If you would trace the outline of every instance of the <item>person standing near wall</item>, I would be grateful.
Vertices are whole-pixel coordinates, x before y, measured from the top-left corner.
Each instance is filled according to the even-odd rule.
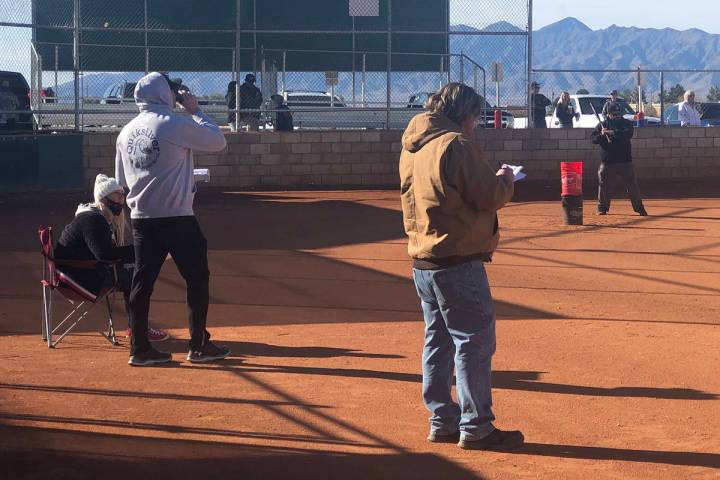
[[[240,87],[240,109],[259,109],[263,102],[262,92],[255,86],[256,78],[254,74],[247,74],[245,77],[245,81]],[[260,119],[260,112],[243,112],[240,118],[243,123],[247,125],[249,131],[258,131]]]
[[[495,310],[483,262],[489,261],[499,239],[497,211],[509,201],[513,194],[513,172],[506,168],[494,171],[483,157],[483,153],[474,139],[474,131],[483,112],[483,100],[471,87],[458,83],[449,83],[427,101],[427,111],[413,118],[404,133],[399,168],[401,180],[401,197],[405,232],[409,237],[408,252],[413,261],[413,277],[425,319],[425,342],[422,355],[423,371],[423,400],[431,414],[428,441],[433,442],[458,442],[459,448],[467,449],[508,450],[519,446],[525,441],[521,431],[501,431],[493,426],[491,386],[491,360],[495,350]],[[457,373],[457,404],[451,397],[454,367]]]
[[[234,79],[228,83],[227,91],[225,97],[227,107],[229,111],[228,114],[228,124],[232,130],[230,131],[235,131],[236,110],[236,87],[237,83]]]
[[[619,98],[619,94],[617,90],[615,89],[614,89],[610,92],[609,97],[603,106],[602,113],[604,119],[608,119],[608,109],[610,105],[614,102],[617,102]]]
[[[606,215],[610,208],[610,198],[611,184],[615,176],[620,177],[630,198],[634,211],[641,216],[647,216],[640,193],[633,167],[632,160],[631,142],[634,132],[633,123],[622,117],[623,107],[615,101],[608,106],[608,118],[597,126],[591,136],[593,143],[601,146],[601,164],[598,171],[599,185],[598,190],[598,215]]]
[[[678,116],[681,126],[702,126],[701,115],[697,108],[698,104],[695,101],[695,94],[693,90],[689,90],[684,93],[684,101],[678,104]]]
[[[209,297],[209,273],[207,255],[207,242],[193,213],[193,200],[196,188],[193,173],[193,151],[214,152],[226,148],[226,140],[221,130],[200,109],[196,98],[188,92],[179,91],[180,86],[164,75],[153,71],[138,81],[133,95],[141,113],[124,127],[118,137],[115,163],[116,177],[120,185],[129,187],[127,202],[131,210],[135,252],[135,267],[130,296],[130,322],[132,333],[129,365],[140,366],[169,362],[172,355],[154,349],[147,340],[148,316],[152,289],[169,252],[187,284],[187,298],[191,339],[187,360],[191,362],[205,362],[221,359],[229,354],[229,348],[212,344],[206,325]],[[173,110],[177,101],[190,115],[177,114]]]
[[[539,93],[540,91],[540,84],[534,80],[530,85],[531,95],[531,111],[530,128],[547,128],[546,115],[546,109],[552,102],[544,95]]]
[[[559,99],[555,109],[555,116],[558,120],[560,128],[573,128],[573,121],[577,114],[575,112],[573,105],[571,101],[569,92],[563,91]]]

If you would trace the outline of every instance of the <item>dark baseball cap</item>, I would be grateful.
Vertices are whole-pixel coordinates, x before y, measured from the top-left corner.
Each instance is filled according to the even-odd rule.
[[[609,95],[618,95],[618,90],[614,89],[609,92]]]
[[[173,79],[171,79],[167,73],[162,73],[172,91],[175,92],[179,91],[182,86],[182,79],[177,78]]]
[[[536,82],[538,81],[533,81],[532,83],[531,81],[530,87],[540,87],[540,83]]]

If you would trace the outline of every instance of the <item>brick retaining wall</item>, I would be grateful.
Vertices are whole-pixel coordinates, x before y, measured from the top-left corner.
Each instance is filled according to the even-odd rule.
[[[251,133],[227,133],[228,147],[226,152],[195,156],[196,167],[209,169],[211,186],[251,189],[348,187],[399,187],[397,167],[402,131],[332,131],[326,132]],[[590,143],[590,129],[556,129],[542,130],[508,129],[478,131],[478,137],[491,163],[509,163],[525,165],[529,182],[558,180],[560,161],[584,161],[587,180],[593,178],[599,162],[598,147]],[[720,128],[664,128],[638,128],[633,142],[634,162],[640,179],[676,179],[720,177]],[[98,172],[113,175],[116,133],[89,132],[84,136],[84,161],[89,186]]]

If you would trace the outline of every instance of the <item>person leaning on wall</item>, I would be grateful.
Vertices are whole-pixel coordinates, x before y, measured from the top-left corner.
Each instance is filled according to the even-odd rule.
[[[495,329],[495,310],[483,262],[489,262],[500,238],[497,213],[512,197],[514,176],[510,169],[493,170],[485,159],[478,143],[474,139],[474,132],[483,113],[483,100],[471,87],[458,83],[449,83],[431,97],[426,106],[428,111],[414,117],[403,134],[400,162],[401,198],[405,231],[408,237],[408,251],[413,263],[412,271],[425,322],[425,342],[422,355],[423,375],[422,394],[425,405],[431,413],[428,440],[432,442],[458,442],[458,447],[466,449],[508,450],[519,446],[525,441],[522,432],[498,430],[493,424],[491,385],[491,360],[496,348]],[[457,402],[450,397],[454,369],[456,370]]]

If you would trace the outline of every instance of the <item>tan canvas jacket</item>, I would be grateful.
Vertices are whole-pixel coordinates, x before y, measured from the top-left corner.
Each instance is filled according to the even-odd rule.
[[[504,176],[496,176],[496,172],[483,157],[479,144],[461,132],[460,126],[440,114],[423,113],[413,118],[403,135],[400,161],[401,195],[405,231],[409,238],[408,254],[415,259],[428,260],[481,255],[488,261],[499,242],[499,235],[496,212],[513,197],[513,183]]]

